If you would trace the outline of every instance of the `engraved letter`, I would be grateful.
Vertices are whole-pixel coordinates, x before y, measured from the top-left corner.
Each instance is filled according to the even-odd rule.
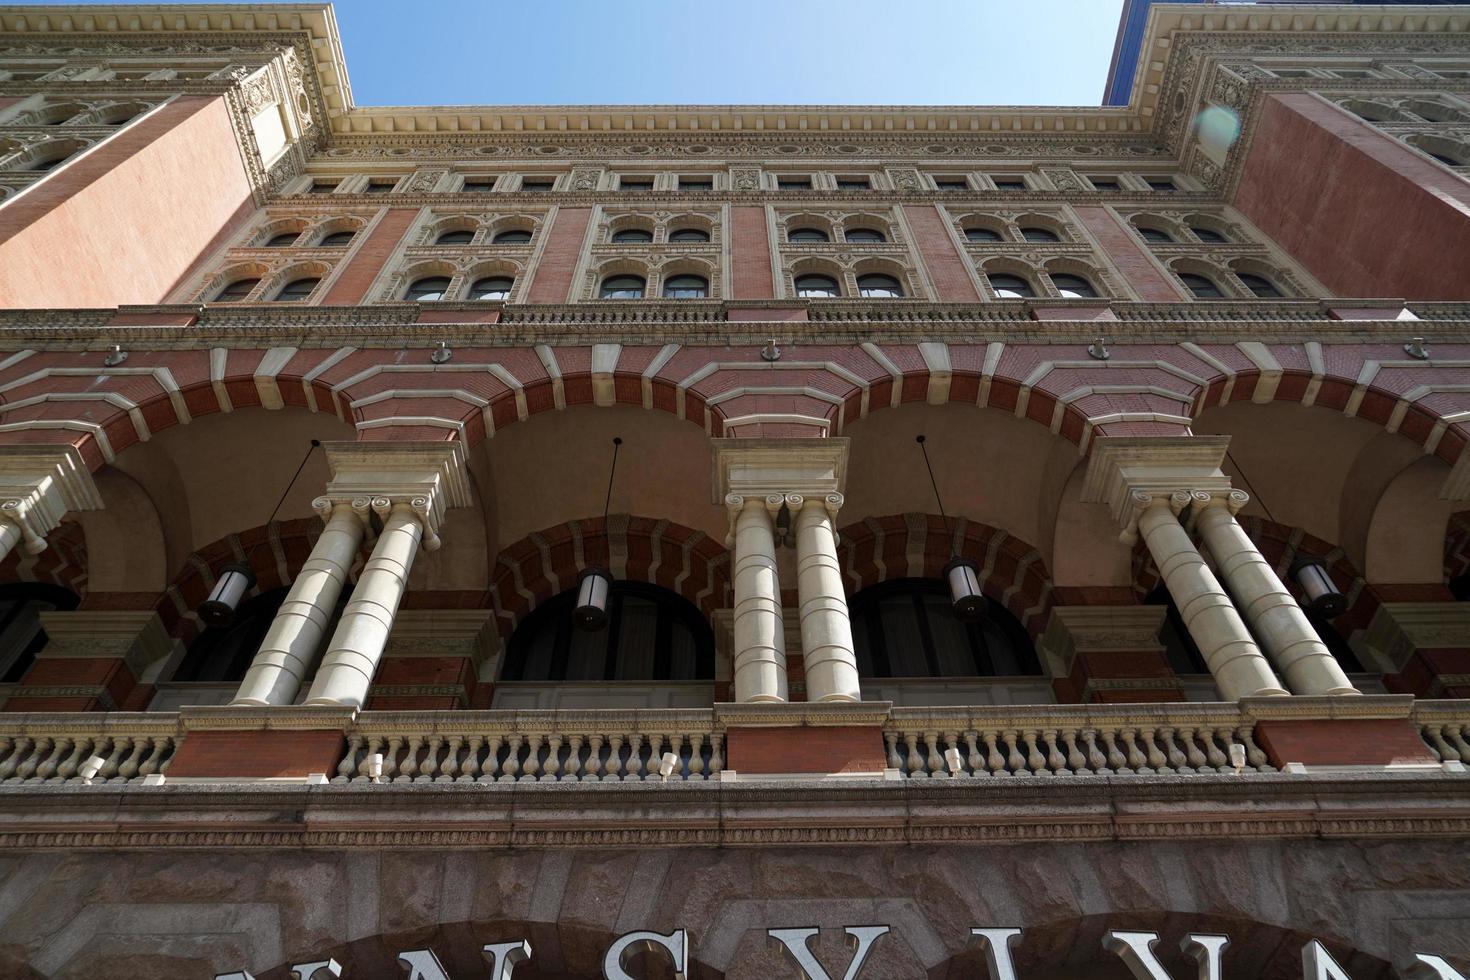
[[[320,971],[326,971],[326,977],[339,978],[342,974],[342,967],[334,959],[330,958],[328,960],[305,963],[291,966],[290,971],[293,976],[293,980],[325,980],[325,978],[317,976]]]
[[[1304,980],[1352,980],[1335,961],[1327,950],[1317,940],[1311,940],[1302,950]]]
[[[1440,956],[1431,954],[1415,953],[1416,962],[1409,968],[1407,975],[1411,980],[1465,980],[1467,979]]]
[[[605,955],[602,968],[604,980],[634,980],[623,970],[623,962],[626,956],[640,951],[661,948],[667,951],[673,962],[675,980],[685,980],[687,971],[687,947],[685,930],[679,929],[667,935],[646,931],[630,933],[619,938],[610,946]]]
[[[398,957],[399,962],[408,968],[407,980],[450,980],[436,955],[429,949],[401,952]]]
[[[794,929],[767,929],[768,936],[780,942],[792,957],[808,980],[830,980],[829,976],[809,949],[807,943],[820,931],[816,928],[798,928]],[[875,940],[890,931],[889,926],[861,926],[844,928],[850,944],[856,951],[842,980],[855,980]]]
[[[985,954],[990,980],[1017,980],[1011,956],[1011,947],[1021,938],[1022,930],[1018,928],[994,928],[988,929],[972,928],[971,934],[981,940],[982,948]]]
[[[484,945],[482,954],[490,961],[490,971],[489,980],[511,980],[515,965],[531,958],[532,952],[529,942],[523,941]]]
[[[1103,940],[1104,947],[1120,957],[1137,980],[1172,980],[1151,949],[1159,938],[1157,933],[1121,931],[1108,931]],[[1199,965],[1198,980],[1221,980],[1221,957],[1230,940],[1226,936],[1205,934],[1190,934],[1181,941],[1181,949],[1192,956]]]

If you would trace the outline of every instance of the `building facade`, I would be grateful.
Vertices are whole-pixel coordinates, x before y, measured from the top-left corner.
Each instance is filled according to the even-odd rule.
[[[535,978],[1325,978],[1470,977],[1470,307],[1470,6],[1153,6],[1129,103],[1093,108],[721,106],[358,107],[330,6],[0,7],[0,977]]]

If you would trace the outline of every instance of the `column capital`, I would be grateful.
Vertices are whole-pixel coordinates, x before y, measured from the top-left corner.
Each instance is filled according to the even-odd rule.
[[[44,536],[56,527],[67,512],[101,509],[103,505],[90,471],[76,448],[71,446],[0,445],[0,514],[19,525],[28,552],[35,554],[45,549]]]
[[[730,496],[759,497],[794,494],[819,498],[845,490],[850,441],[844,436],[822,439],[712,439],[712,484],[717,502]]]
[[[447,509],[472,504],[464,448],[460,442],[328,442],[323,445],[332,474],[324,495],[315,500],[313,506],[325,516],[335,507],[346,503],[365,518],[369,509],[384,515],[396,505],[408,504],[425,529],[425,547],[431,550],[437,545],[437,532]]]
[[[1118,525],[1127,534],[1135,524],[1139,510],[1159,499],[1173,499],[1176,493],[1204,494],[1206,499],[1231,493],[1230,480],[1221,469],[1230,438],[1221,434],[1184,437],[1120,437],[1099,439],[1094,442],[1082,490],[1082,501],[1107,504]],[[1184,505],[1194,501],[1186,498]]]

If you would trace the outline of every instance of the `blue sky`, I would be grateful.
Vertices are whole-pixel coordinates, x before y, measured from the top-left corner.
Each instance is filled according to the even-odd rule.
[[[644,103],[1097,105],[1100,101],[1122,0],[738,0],[415,0],[338,0],[335,7],[358,105]]]

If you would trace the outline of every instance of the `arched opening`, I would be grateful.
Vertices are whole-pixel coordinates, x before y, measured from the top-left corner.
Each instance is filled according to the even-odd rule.
[[[976,622],[963,622],[955,615],[946,584],[938,578],[908,578],[882,582],[861,591],[848,600],[860,676],[865,679],[912,678],[956,678],[1040,676],[1041,668],[1029,636],[1016,618],[1003,605],[987,597],[985,615]]]

